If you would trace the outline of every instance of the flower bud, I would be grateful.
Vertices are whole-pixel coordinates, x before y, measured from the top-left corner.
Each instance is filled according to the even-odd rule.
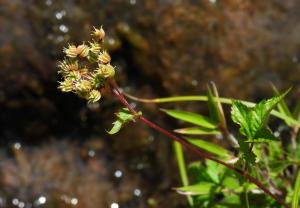
[[[96,42],[89,42],[90,46],[90,51],[95,54],[97,54],[101,51],[101,47],[100,44],[99,44]]]
[[[90,81],[86,80],[80,80],[76,85],[76,90],[80,91],[81,92],[87,92],[91,90],[92,88]]]
[[[85,75],[85,77],[89,75],[89,69],[85,67],[79,70],[80,75],[84,77]]]
[[[94,103],[98,101],[99,99],[100,101],[101,95],[100,91],[96,90],[92,90],[89,94],[89,95],[88,99],[90,103]]]
[[[75,81],[76,80],[80,80],[82,77],[80,72],[78,71],[70,71],[67,76],[68,78]]]
[[[109,64],[105,65],[101,64],[102,65],[99,65],[98,69],[98,73],[102,76],[106,78],[110,78],[114,77],[115,73],[115,70],[113,66]]]
[[[103,40],[105,36],[105,32],[102,27],[99,29],[98,29],[94,27],[94,31],[92,32],[92,36],[94,36],[95,37],[97,41],[102,41]]]
[[[84,57],[88,56],[89,52],[89,47],[87,45],[83,44],[82,44],[78,46],[77,47],[77,53],[80,57]]]
[[[59,84],[59,89],[64,92],[71,92],[73,89],[73,81],[69,79],[64,80],[63,82],[59,82],[60,86]]]
[[[110,62],[111,60],[111,58],[109,54],[105,51],[103,51],[98,57],[98,61],[103,64],[106,64]]]
[[[60,70],[59,72],[65,75],[67,75],[70,71],[74,71],[78,70],[79,66],[78,61],[73,61],[65,60],[61,62],[60,62],[58,66],[59,66]]]
[[[66,55],[67,56],[71,58],[76,58],[77,56],[77,49],[75,45],[69,45],[68,48],[64,48],[64,52]]]

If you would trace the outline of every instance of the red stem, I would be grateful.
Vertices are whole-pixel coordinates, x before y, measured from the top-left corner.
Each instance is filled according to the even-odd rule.
[[[253,177],[246,172],[237,168],[234,166],[218,159],[213,156],[210,154],[203,151],[197,147],[180,137],[169,131],[150,121],[144,117],[142,116],[138,116],[139,120],[148,126],[160,132],[169,138],[178,142],[199,156],[203,158],[211,160],[223,165],[224,166],[236,172],[244,177],[254,184],[256,185],[268,195],[272,197],[278,203],[282,205],[286,208],[290,207],[289,206],[275,195],[267,188],[257,179]],[[132,114],[136,114],[137,113],[132,106],[128,103],[126,99],[123,95],[119,90],[117,85],[114,80],[109,80],[109,83],[112,89],[113,94],[118,98],[121,103],[129,109]]]

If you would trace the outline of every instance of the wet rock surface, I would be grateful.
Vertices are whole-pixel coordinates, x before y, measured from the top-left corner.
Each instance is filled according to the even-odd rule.
[[[233,0],[219,1],[153,1],[118,0],[106,1],[56,1],[50,0],[36,1],[2,0],[0,4],[0,108],[0,135],[2,148],[1,161],[1,200],[5,202],[7,207],[17,207],[21,202],[33,204],[44,195],[50,203],[44,207],[74,206],[70,202],[78,200],[76,207],[109,207],[114,200],[126,207],[145,207],[149,199],[157,200],[161,207],[175,207],[179,198],[170,188],[179,184],[174,165],[171,148],[168,142],[159,135],[154,135],[142,126],[131,127],[112,138],[108,138],[104,131],[109,128],[113,118],[113,113],[120,106],[111,99],[106,99],[101,104],[89,105],[72,95],[60,93],[57,89],[57,63],[62,57],[62,49],[68,42],[79,43],[87,38],[93,25],[104,25],[108,37],[105,45],[112,55],[113,63],[117,67],[119,83],[132,93],[145,97],[152,97],[189,94],[201,94],[205,92],[207,82],[214,81],[218,85],[221,95],[256,100],[272,93],[269,82],[273,82],[280,90],[294,85],[292,97],[296,99],[299,93],[300,47],[300,18],[299,14],[300,4],[298,0],[242,1]],[[19,150],[7,149],[7,144],[19,142],[25,147]],[[166,126],[171,125],[155,113],[154,120]],[[100,155],[90,158],[89,147],[93,150],[99,148]],[[118,169],[127,176],[120,181],[114,175]],[[147,106],[146,110],[150,115],[156,107]],[[93,143],[96,134],[102,142]],[[190,109],[198,109],[198,104],[191,104]],[[166,197],[174,203],[166,205]],[[18,199],[18,205],[11,204],[14,199]],[[109,193],[109,197],[95,197]],[[61,143],[61,138],[69,138]]]

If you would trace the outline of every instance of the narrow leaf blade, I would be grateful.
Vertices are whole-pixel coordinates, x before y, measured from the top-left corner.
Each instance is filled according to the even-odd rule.
[[[216,124],[210,119],[207,117],[203,116],[199,114],[189,112],[185,111],[175,110],[169,110],[163,109],[163,113],[164,112],[168,115],[174,118],[190,123],[200,126],[210,129],[214,129],[216,128]]]
[[[179,194],[188,195],[202,195],[209,194],[211,189],[214,185],[213,183],[205,182],[201,182],[201,183],[189,186],[180,187],[175,189]]]
[[[206,151],[214,154],[221,157],[226,158],[226,159],[231,158],[231,156],[230,152],[226,149],[220,146],[213,143],[202,140],[201,139],[187,138],[188,141],[194,145]]]
[[[216,135],[221,134],[221,132],[215,129],[209,129],[202,127],[190,127],[186,128],[178,129],[174,130],[176,133],[188,135]]]

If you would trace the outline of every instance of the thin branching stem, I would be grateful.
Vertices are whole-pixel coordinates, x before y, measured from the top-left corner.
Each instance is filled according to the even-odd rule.
[[[208,153],[207,153],[190,143],[184,139],[165,129],[154,123],[143,116],[139,116],[138,119],[145,124],[155,130],[163,134],[169,138],[178,142],[185,147],[199,156],[206,159],[211,160],[224,166],[236,172],[247,179],[249,181],[257,186],[265,193],[271,197],[280,204],[286,208],[288,208],[288,205],[277,196],[271,192],[268,188],[264,186],[264,184],[257,179],[253,177],[246,172],[237,168],[232,165],[225,162],[216,158],[212,155]],[[124,106],[128,108],[131,113],[135,115],[137,114],[137,112],[128,102],[124,96],[120,91],[116,83],[112,78],[108,82],[111,88],[112,92],[119,100]]]

